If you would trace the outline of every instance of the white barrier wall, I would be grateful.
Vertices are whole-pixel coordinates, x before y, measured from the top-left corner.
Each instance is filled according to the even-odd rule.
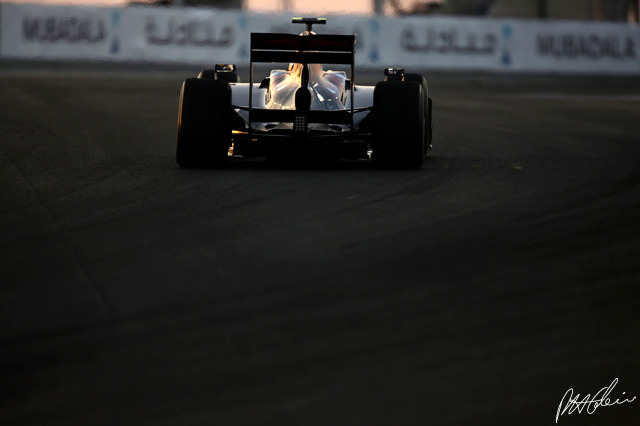
[[[392,18],[342,15],[327,16],[328,26],[315,28],[318,32],[357,34],[356,64],[360,67],[398,66],[430,70],[451,70],[503,72],[545,72],[570,73],[640,74],[640,26],[627,24],[563,21],[498,20],[481,18],[419,17]],[[207,63],[235,63],[241,66],[249,62],[249,32],[300,32],[304,28],[290,23],[289,15],[262,15],[242,12],[192,8],[137,7],[111,8],[72,6],[50,6],[7,3],[0,5],[0,58],[46,59],[50,60],[79,59],[114,61],[137,61]]]
[[[37,5],[7,3],[1,5],[0,36],[0,56],[11,58],[77,59],[82,58],[97,60],[118,59],[118,23],[119,11],[105,8],[64,6],[48,7]]]
[[[230,12],[207,9],[185,9],[179,10],[164,8],[159,9],[146,7],[122,9],[120,37],[127,42],[121,45],[120,57],[125,60],[133,60],[179,62],[205,62],[216,57],[224,60],[244,62],[238,58],[245,55],[243,51],[248,32],[245,16],[236,12]]]
[[[505,55],[509,56],[508,47],[504,42],[501,29],[502,22],[494,20],[463,18],[449,18],[427,19],[414,17],[399,20],[387,30],[388,36],[393,42],[392,48],[396,54],[396,60],[401,64],[406,63],[413,64],[435,69],[508,70],[511,65],[511,60],[505,60]]]
[[[525,21],[512,25],[513,61],[513,71],[545,71],[589,73],[640,74],[640,25],[633,24],[562,22],[547,22],[543,24],[533,21]]]

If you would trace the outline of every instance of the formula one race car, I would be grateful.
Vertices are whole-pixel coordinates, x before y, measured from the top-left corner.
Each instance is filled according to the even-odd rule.
[[[251,33],[249,83],[239,83],[235,65],[216,65],[214,70],[203,70],[197,78],[188,78],[183,83],[180,97],[177,132],[177,163],[183,167],[201,167],[220,166],[232,157],[286,157],[292,154],[315,154],[343,159],[370,159],[382,167],[417,168],[422,166],[427,152],[431,147],[432,128],[431,119],[432,101],[429,97],[427,83],[423,75],[406,73],[400,68],[385,68],[385,79],[373,86],[356,86],[354,78],[355,35],[320,35],[312,32],[312,24],[326,24],[324,18],[294,18],[292,22],[306,24],[306,31],[299,35],[276,33]],[[254,84],[253,63],[289,63],[288,69],[274,70],[258,84]],[[323,63],[350,67],[349,72],[324,70]]]

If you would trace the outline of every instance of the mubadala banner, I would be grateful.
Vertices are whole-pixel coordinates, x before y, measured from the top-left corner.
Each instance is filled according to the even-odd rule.
[[[406,18],[395,21],[387,30],[387,34],[384,38],[393,40],[394,45],[385,47],[395,52],[395,60],[398,65],[416,66],[421,68],[438,69],[500,70],[508,69],[511,64],[510,52],[507,48],[501,28],[501,21],[464,18]]]
[[[118,27],[120,10],[116,9],[92,7],[27,5],[9,3],[2,4],[0,25],[1,29],[0,50],[2,56],[9,57],[59,59],[94,59],[107,60],[118,55],[119,46]]]
[[[356,67],[381,68],[388,66],[403,67],[409,70],[460,70],[464,71],[629,74],[640,74],[640,26],[618,23],[539,21],[446,17],[415,17],[393,18],[356,15],[328,16],[328,25],[313,27],[319,33],[356,34]],[[145,61],[204,64],[233,63],[245,68],[249,63],[250,32],[275,32],[298,33],[304,30],[302,26],[292,24],[290,15],[259,14],[203,8],[132,7],[110,8],[75,6],[50,6],[8,3],[1,5],[0,34],[0,57],[61,60],[76,59],[118,61]]]
[[[512,24],[514,44],[517,48],[514,52],[514,70],[519,71],[538,71],[584,73],[640,74],[640,26],[636,25],[610,23],[550,22],[524,21]]]
[[[499,71],[571,73],[640,74],[640,26],[611,23],[552,21],[499,20],[467,18],[401,18],[388,26],[384,39],[393,38],[394,45],[384,47],[397,54],[395,59],[399,65],[418,66],[422,69]]]
[[[121,59],[128,60],[151,61],[214,63],[219,62],[237,62],[243,55],[242,49],[245,41],[249,38],[245,15],[241,13],[199,8],[179,9],[140,7],[123,9],[120,33],[121,39],[127,42],[122,44]]]

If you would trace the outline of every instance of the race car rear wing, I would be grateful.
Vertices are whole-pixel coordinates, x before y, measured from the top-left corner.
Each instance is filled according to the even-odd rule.
[[[298,35],[282,33],[251,33],[250,64],[249,117],[249,132],[252,132],[251,122],[264,120],[268,116],[274,121],[287,121],[294,120],[294,115],[281,110],[271,111],[254,109],[252,104],[253,90],[253,63],[275,63],[328,64],[350,65],[350,87],[351,109],[347,118],[344,111],[334,111],[322,113],[311,112],[307,118],[312,122],[336,123],[337,122],[350,124],[353,132],[353,125],[354,105],[353,101],[354,79],[355,51],[356,40],[355,35],[340,35],[312,34]]]
[[[353,65],[355,50],[355,35],[310,35],[306,36],[276,33],[251,33],[251,62],[282,62],[312,64],[317,63]]]

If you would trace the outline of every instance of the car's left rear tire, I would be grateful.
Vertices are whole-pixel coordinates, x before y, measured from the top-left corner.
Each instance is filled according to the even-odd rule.
[[[176,161],[182,167],[211,167],[223,165],[227,161],[229,147],[231,142],[231,90],[229,84],[225,81],[190,78],[185,80],[182,86],[180,98],[177,129]]]

